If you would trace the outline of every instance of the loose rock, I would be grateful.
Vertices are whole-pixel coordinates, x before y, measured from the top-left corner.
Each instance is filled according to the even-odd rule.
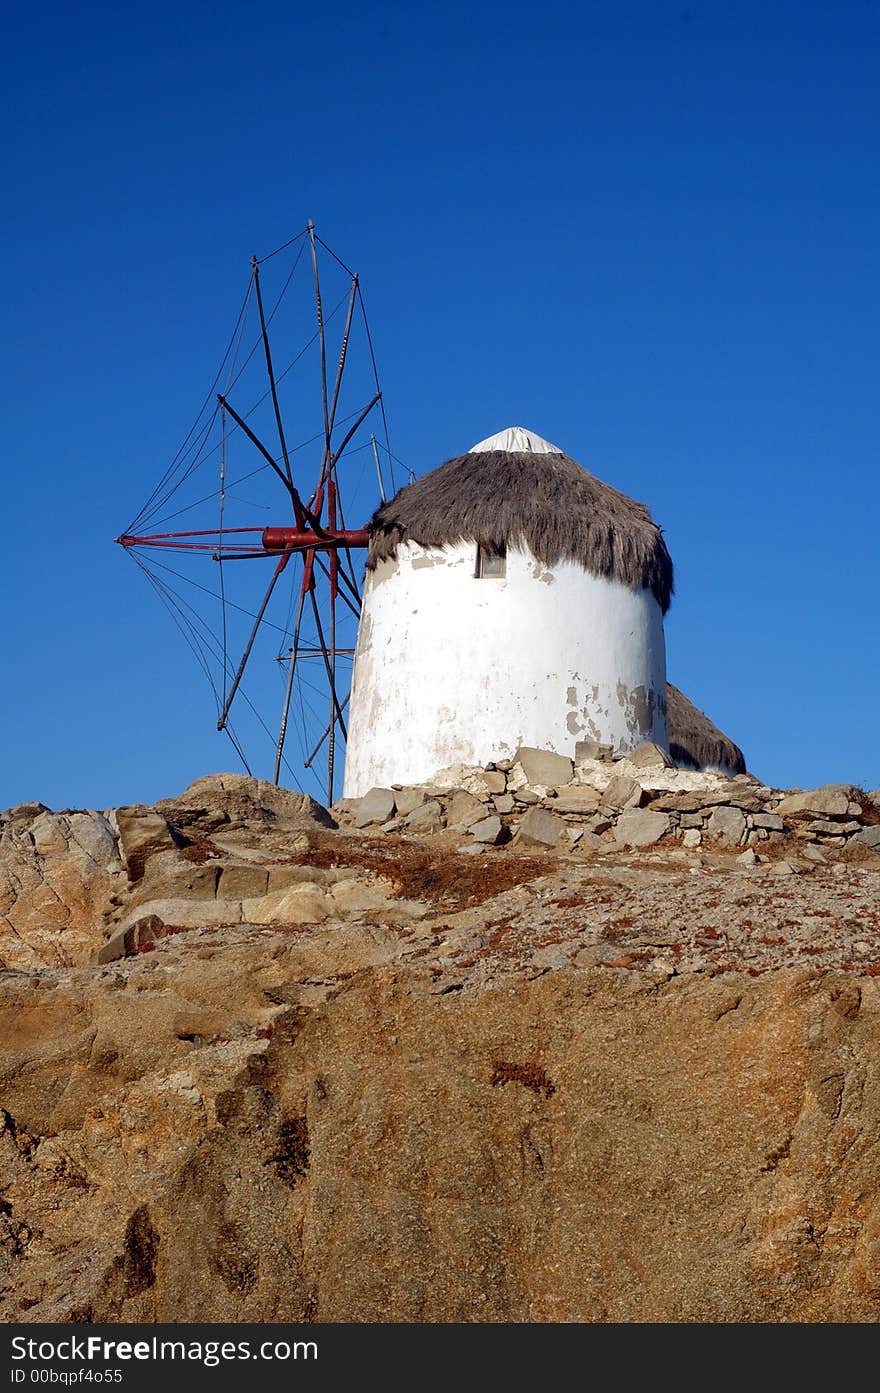
[[[653,845],[670,831],[670,820],[666,814],[643,809],[634,808],[623,811],[617,822],[615,833],[616,840],[625,846],[640,847]]]
[[[566,756],[531,747],[520,747],[515,756],[515,762],[521,765],[530,786],[541,785],[559,787],[569,784],[573,778],[574,768],[572,760]]]
[[[563,832],[565,825],[561,819],[545,809],[535,807],[529,809],[523,817],[516,835],[519,844],[553,848],[558,844]]]
[[[394,815],[396,808],[396,797],[394,791],[386,788],[374,787],[359,799],[355,811],[355,825],[360,828],[376,823],[385,823]]]

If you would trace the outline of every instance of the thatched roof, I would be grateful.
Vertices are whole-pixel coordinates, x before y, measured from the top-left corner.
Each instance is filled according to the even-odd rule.
[[[526,548],[547,567],[568,558],[592,574],[619,581],[631,588],[650,587],[665,614],[673,589],[673,565],[659,527],[654,523],[647,508],[594,477],[556,447],[517,427],[493,437],[409,484],[378,509],[371,520],[368,568],[394,555],[401,542],[411,541],[426,547],[443,547],[467,540],[492,548],[502,546]],[[491,448],[497,443],[530,445],[531,449]]]
[[[746,762],[741,749],[719,730],[678,688],[667,683],[667,712],[670,755],[674,761],[695,767],[720,766],[737,773],[746,773]]]

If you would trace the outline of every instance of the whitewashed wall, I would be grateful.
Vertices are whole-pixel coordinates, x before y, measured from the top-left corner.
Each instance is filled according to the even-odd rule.
[[[652,592],[593,577],[569,561],[549,570],[527,553],[509,551],[506,579],[475,579],[475,544],[428,551],[410,542],[400,547],[396,558],[368,572],[354,672],[344,786],[344,796],[358,796],[373,786],[422,781],[453,763],[479,764],[511,756],[521,743],[572,755],[577,739],[589,738],[612,743],[616,749],[631,749],[648,738],[667,745],[665,653],[662,614]]]

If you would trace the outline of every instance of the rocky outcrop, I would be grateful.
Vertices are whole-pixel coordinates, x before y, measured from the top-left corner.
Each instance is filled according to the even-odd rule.
[[[103,941],[105,928],[112,913],[115,895],[124,887],[125,878],[112,819],[97,812],[52,813],[41,805],[25,804],[0,814],[0,967],[27,968],[48,964],[65,965],[88,961]]]
[[[517,768],[462,772],[422,790],[395,790],[392,822],[356,828],[357,808],[337,808],[339,824],[309,802],[226,775],[200,782],[178,798],[120,815],[54,814],[32,806],[2,814],[1,859],[66,884],[68,916],[42,921],[35,897],[13,896],[20,937],[6,930],[0,994],[0,1318],[9,1321],[875,1321],[880,1313],[880,1091],[874,1063],[880,1042],[880,852],[862,837],[880,824],[875,798],[849,788],[789,810],[782,794],[749,781],[695,780],[659,764],[579,762],[569,785],[529,787]],[[605,794],[618,776],[634,785],[618,807]],[[422,828],[406,820],[435,804]]]

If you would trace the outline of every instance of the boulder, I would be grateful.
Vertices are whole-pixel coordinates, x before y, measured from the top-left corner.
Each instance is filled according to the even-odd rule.
[[[581,833],[577,833],[578,839],[577,844],[580,849],[588,848],[595,851],[603,851],[608,850],[608,846],[600,836],[588,830],[585,830]]]
[[[695,849],[701,846],[702,840],[702,832],[693,826],[685,830],[682,839],[683,846],[688,849]]]
[[[521,746],[516,753],[514,762],[522,766],[529,786],[542,785],[551,786],[557,788],[569,784],[573,778],[574,768],[572,760],[568,757],[536,748]]]
[[[483,777],[484,781],[489,792],[494,795],[499,795],[505,793],[507,780],[505,773],[497,770],[489,770],[484,772]]]
[[[746,818],[740,809],[722,805],[715,808],[710,817],[707,826],[707,834],[712,838],[719,841],[722,845],[733,846],[739,844],[746,830]]]
[[[560,818],[546,810],[538,807],[530,807],[523,817],[516,835],[517,842],[527,846],[551,848],[557,846],[562,836],[565,826]]]
[[[119,808],[116,813],[116,819],[119,830],[122,857],[130,882],[142,879],[147,858],[157,853],[176,849],[184,844],[183,839],[175,833],[165,818],[151,809],[136,805]]]
[[[807,830],[821,836],[828,836],[837,837],[861,830],[861,823],[855,820],[844,822],[836,822],[825,819],[820,819],[806,824]]]
[[[439,830],[442,825],[442,807],[438,800],[430,800],[415,808],[403,821],[403,827],[408,831],[420,833],[429,833]]]
[[[447,807],[447,827],[466,829],[474,823],[484,819],[486,815],[485,805],[471,793],[463,790],[458,790],[452,796]]]
[[[514,811],[515,803],[514,797],[510,794],[505,794],[493,798],[493,803],[496,813],[508,815]]]
[[[633,806],[638,807],[643,797],[643,791],[637,781],[623,774],[616,774],[610,780],[601,797],[602,804],[615,810]]]
[[[778,813],[756,813],[752,815],[753,827],[780,832],[784,830],[783,820]]]
[[[395,791],[396,812],[401,817],[405,817],[424,804],[427,800],[427,795],[424,788],[408,787],[402,787]]]
[[[801,853],[804,859],[816,864],[826,864],[826,857],[822,850],[817,846],[813,844],[809,844],[802,848]]]
[[[826,785],[817,789],[789,794],[775,807],[778,815],[795,817],[801,816],[844,817],[848,816],[851,799],[848,785]]]
[[[100,964],[108,963],[134,954],[145,944],[154,942],[165,934],[165,925],[162,919],[155,914],[151,913],[136,919],[125,927],[118,930],[102,945],[96,956],[96,962]]]
[[[848,845],[865,847],[871,849],[880,849],[880,825],[867,826],[859,832],[853,835],[849,840]]]
[[[394,815],[396,808],[396,795],[390,788],[374,787],[361,797],[357,801],[354,811],[356,827],[361,828],[377,823],[383,823],[389,820]]]
[[[501,839],[505,830],[499,816],[490,816],[471,826],[469,830],[470,836],[481,844],[496,845]]]
[[[615,831],[616,842],[626,846],[644,847],[653,845],[670,831],[670,820],[666,814],[639,808],[632,808],[623,811],[618,819]]]
[[[554,801],[554,811],[563,815],[567,814],[588,816],[598,809],[601,798],[599,791],[588,785],[573,785],[566,788],[565,792]]]
[[[240,825],[251,822],[296,825],[302,826],[316,822],[329,828],[335,828],[335,822],[328,810],[308,795],[290,790],[248,775],[220,773],[201,777],[188,786],[182,794],[160,802],[156,808],[175,825],[180,819],[189,825],[193,815],[197,814],[200,830],[207,832],[228,825]]]
[[[72,850],[75,844],[97,865],[112,873],[118,871],[121,865],[116,839],[107,818],[96,812],[70,813],[67,819]]]

